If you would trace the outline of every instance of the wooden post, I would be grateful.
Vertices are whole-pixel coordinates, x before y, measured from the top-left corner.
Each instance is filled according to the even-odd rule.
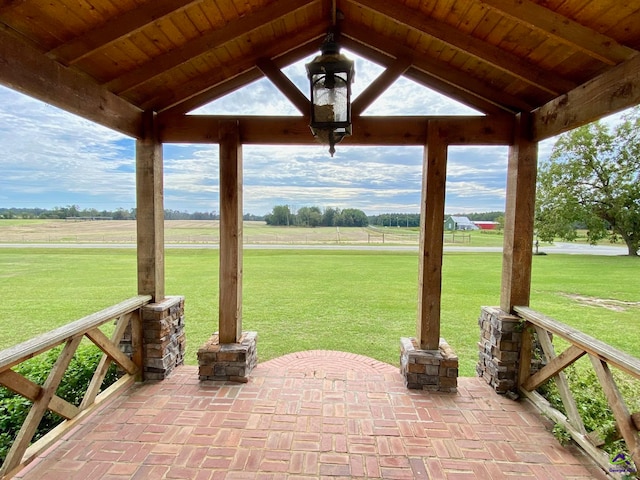
[[[235,121],[225,121],[219,123],[220,166],[220,258],[219,281],[219,329],[220,343],[236,343],[240,340],[242,329],[242,248],[243,241],[242,232],[242,147],[240,142],[239,123]]]
[[[137,246],[138,294],[152,296],[152,302],[159,302],[163,300],[165,295],[164,252],[164,216],[163,193],[163,165],[162,146],[158,136],[155,112],[144,112],[144,126],[142,139],[136,141],[136,154]]]
[[[514,306],[528,306],[530,298],[531,272],[534,224],[538,144],[532,140],[530,116],[521,113],[516,119],[515,138],[509,150],[506,201],[505,225],[502,269],[501,310],[511,313]]]
[[[447,153],[447,145],[445,140],[440,136],[437,122],[429,122],[427,137],[427,144],[424,155],[423,176],[421,202],[421,225],[419,255],[419,286],[417,332],[417,338],[422,350],[438,350],[440,333],[441,291],[445,192]]]

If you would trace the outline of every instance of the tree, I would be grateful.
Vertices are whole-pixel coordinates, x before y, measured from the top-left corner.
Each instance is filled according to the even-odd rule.
[[[297,215],[298,224],[305,226],[312,227],[316,227],[320,225],[322,221],[322,214],[318,206],[313,206],[311,207],[303,207],[298,210]]]
[[[361,210],[357,209],[344,209],[337,216],[335,222],[335,226],[356,227],[364,227],[368,226],[368,218],[365,213]]]
[[[340,214],[340,210],[336,208],[329,207],[327,208],[326,208],[323,214],[322,223],[323,226],[334,226],[336,217]]]
[[[597,122],[584,126],[562,135],[554,146],[549,160],[541,165],[538,180],[536,215],[537,233],[541,240],[550,241],[556,236],[568,240],[576,239],[576,226],[580,225],[587,229],[588,240],[593,244],[600,239],[608,237],[614,242],[621,238],[628,248],[628,255],[637,256],[640,245],[640,106],[622,116],[622,123],[614,127],[612,133],[605,123]]]
[[[289,207],[285,205],[279,205],[274,207],[272,213],[266,216],[265,220],[268,225],[290,225],[291,213]]]

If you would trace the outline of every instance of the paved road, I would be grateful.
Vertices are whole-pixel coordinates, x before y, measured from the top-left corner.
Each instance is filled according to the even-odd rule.
[[[266,250],[271,249],[324,250],[394,251],[417,251],[417,246],[405,245],[387,246],[375,245],[337,245],[327,244],[317,245],[295,244],[247,244],[244,249]],[[540,251],[549,254],[581,254],[611,256],[627,255],[627,247],[617,246],[592,246],[588,245],[558,242],[551,246],[540,247]],[[65,249],[72,248],[77,249],[104,248],[131,249],[137,246],[132,243],[0,243],[0,248],[56,248]],[[444,246],[444,252],[501,252],[503,247],[455,246]],[[219,245],[207,244],[167,244],[166,248],[171,249],[175,248],[184,249],[217,249]]]

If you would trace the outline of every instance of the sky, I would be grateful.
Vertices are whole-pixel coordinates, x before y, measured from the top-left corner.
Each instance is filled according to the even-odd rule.
[[[113,210],[120,208],[127,210],[135,207],[135,143],[133,139],[6,88],[0,87],[0,208],[49,208],[77,205],[82,209]],[[305,205],[326,208],[359,208],[369,215],[385,213],[420,213],[422,147],[353,147],[337,145],[335,157],[331,158],[326,145],[312,146],[243,146],[244,178],[244,212],[259,215],[270,213],[275,205],[288,205],[294,212]],[[504,146],[449,147],[445,209],[448,214],[456,214],[504,210],[508,147]],[[218,145],[164,144],[164,200],[166,209],[193,212],[219,212],[218,167]],[[365,111],[363,115],[475,115],[476,111],[402,77]],[[262,79],[197,110],[191,114],[300,115],[297,111],[267,79]],[[357,97],[383,69],[343,48],[343,52],[357,63],[352,97]],[[313,56],[284,68],[284,72],[308,98],[308,87],[304,66]],[[540,143],[539,158],[549,156],[553,141]]]

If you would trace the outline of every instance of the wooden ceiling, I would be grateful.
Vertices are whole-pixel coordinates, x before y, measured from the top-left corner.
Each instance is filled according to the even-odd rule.
[[[306,101],[279,69],[316,52],[326,32],[337,16],[345,47],[388,68],[384,74],[354,105],[356,115],[401,74],[489,115],[536,112],[548,122],[562,122],[539,134],[539,138],[640,102],[640,0],[610,0],[46,0],[0,0],[0,83],[136,137],[140,137],[142,111],[153,111],[165,115],[181,115],[266,75],[302,110]],[[593,101],[600,91],[608,98],[584,113],[568,113],[558,121],[558,109],[577,96],[582,103]]]

